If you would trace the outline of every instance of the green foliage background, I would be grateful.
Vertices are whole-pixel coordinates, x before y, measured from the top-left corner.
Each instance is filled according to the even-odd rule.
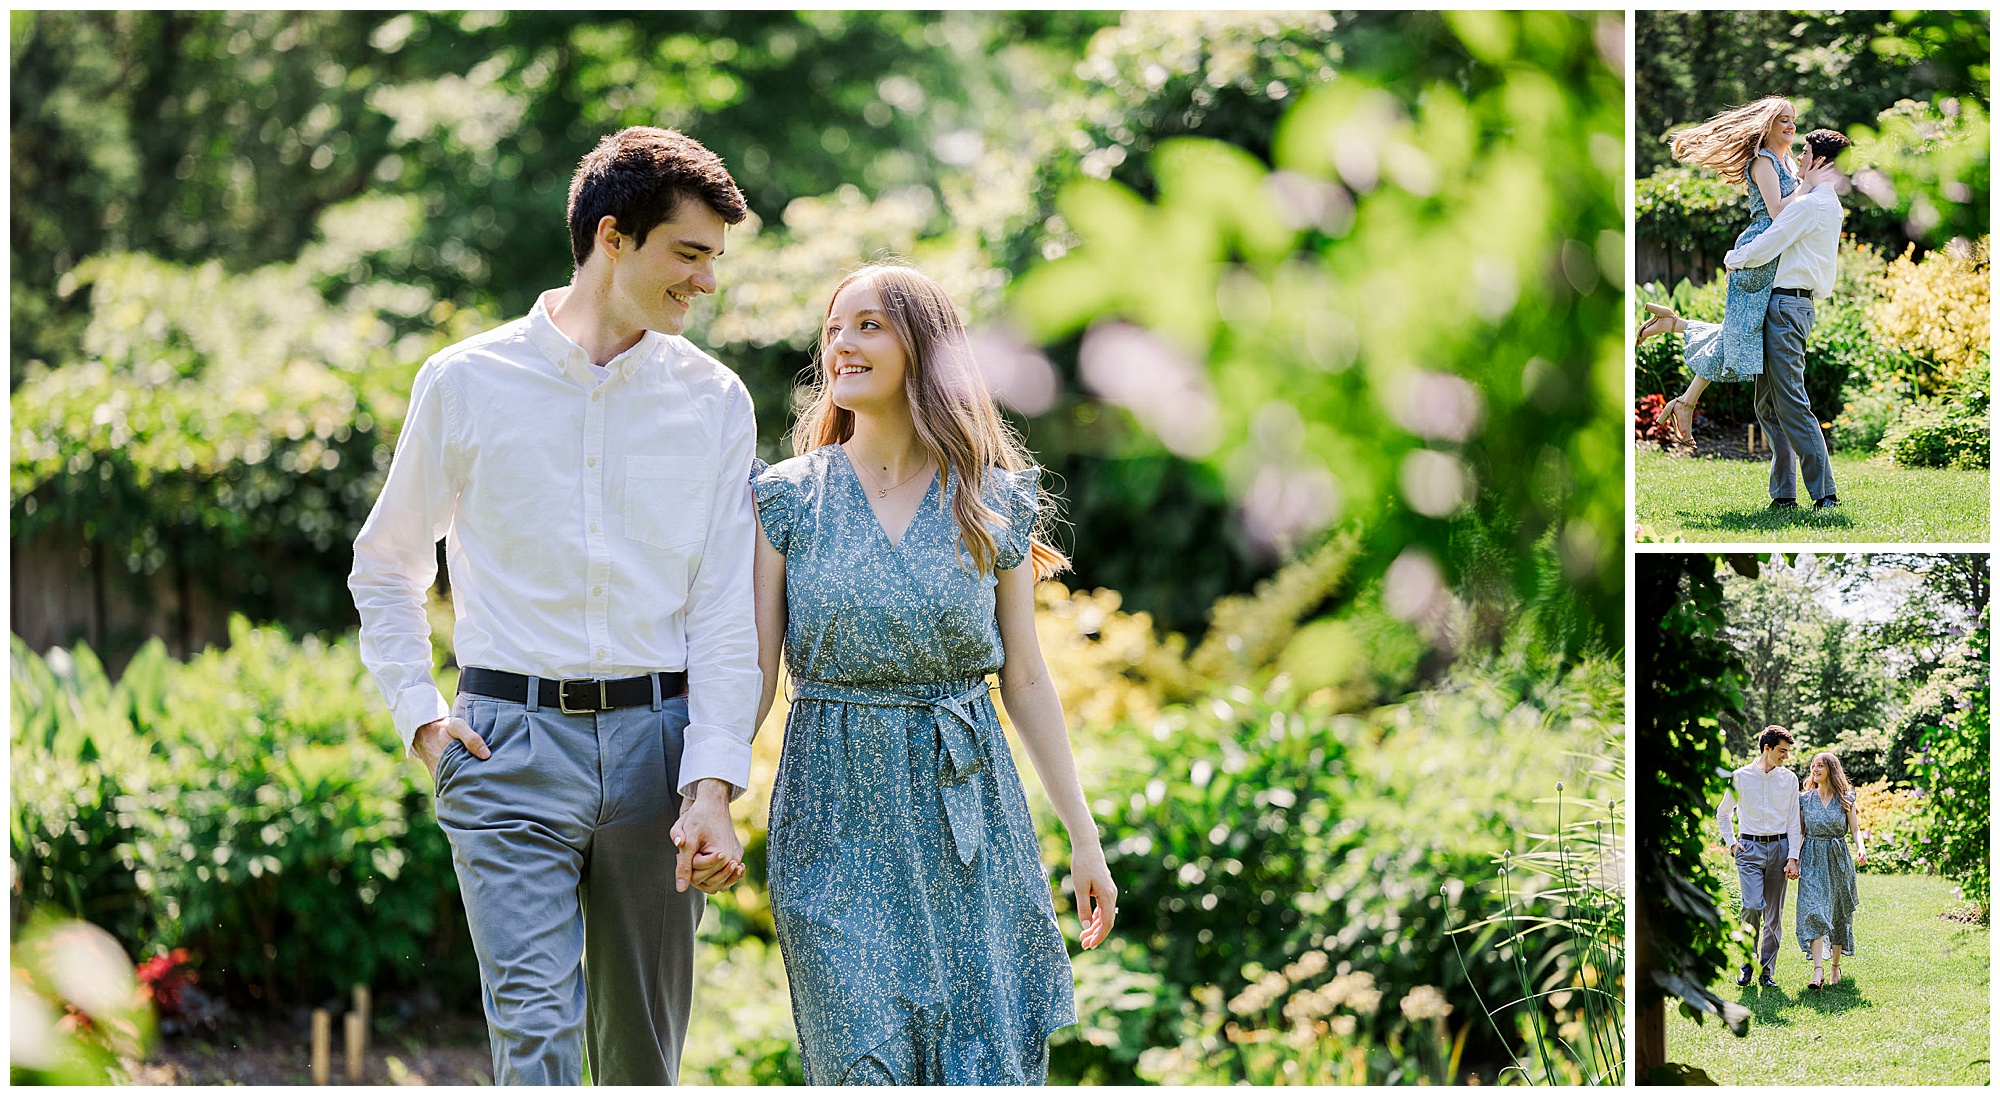
[[[1770,95],[1787,96],[1798,110],[1797,132],[1829,127],[1857,138],[1857,148],[1842,161],[1849,171],[1864,164],[1878,165],[1897,182],[1897,197],[1882,214],[1867,210],[1848,229],[1896,253],[1908,239],[1933,248],[1954,237],[1975,238],[1989,231],[1990,149],[1985,118],[1990,112],[1990,13],[1981,11],[1715,11],[1646,11],[1635,17],[1636,173],[1643,189],[1659,189],[1673,165],[1665,137],[1722,111]],[[1908,113],[1893,110],[1902,99],[1930,107],[1950,98],[1963,101],[1973,131],[1961,157],[1954,154],[1944,175],[1914,163],[1937,150],[1907,126]],[[1675,216],[1640,226],[1640,237],[1670,241],[1670,247],[1692,248],[1699,237],[1678,235]],[[1689,213],[1717,206],[1698,192],[1673,186],[1696,201],[1683,207]],[[1900,224],[1925,202],[1931,207],[1906,230]],[[1662,191],[1655,202],[1676,204]],[[1963,185],[1947,192],[1946,179]]]
[[[1277,557],[1230,518],[1268,466],[1267,496],[1331,490],[1336,506],[1303,507],[1318,520],[1365,523],[1376,567],[1413,542],[1443,559],[1453,516],[1511,519],[1515,554],[1552,529],[1596,625],[1617,618],[1615,436],[1585,429],[1615,393],[1618,76],[1603,60],[1613,23],[1585,16],[1136,16],[953,14],[462,15],[339,13],[22,13],[14,16],[14,418],[13,511],[17,540],[74,530],[103,550],[117,596],[146,599],[157,575],[202,588],[217,604],[314,632],[345,627],[345,549],[372,499],[413,366],[448,341],[524,310],[538,291],[566,280],[562,196],[571,164],[607,129],[634,121],[688,126],[738,167],[757,218],[736,240],[722,295],[692,333],[741,371],[757,399],[766,456],[777,456],[822,294],[854,262],[886,252],[907,255],[942,278],[974,319],[1045,342],[1056,390],[1025,426],[1038,455],[1063,480],[1079,581],[1113,587],[1172,627],[1197,632],[1214,597],[1247,588]],[[1205,452],[1173,452],[1077,376],[1076,332],[1114,317],[1146,324],[1212,375],[1218,434]],[[1413,451],[1449,457],[1416,467],[1460,484],[1416,514],[1397,497]],[[1449,377],[1471,381],[1473,425],[1417,434],[1427,400],[1465,400]],[[1136,207],[1171,229],[1130,237],[1163,253],[1123,253]],[[1324,142],[1351,132],[1347,178]],[[1300,416],[1255,417],[1272,402],[1294,404]]]

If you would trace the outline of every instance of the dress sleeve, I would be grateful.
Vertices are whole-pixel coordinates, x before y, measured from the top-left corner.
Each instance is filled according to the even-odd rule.
[[[774,548],[783,553],[788,551],[795,511],[795,486],[790,480],[774,472],[766,462],[759,459],[753,461],[751,483],[760,522],[765,535]]]
[[[1007,570],[1019,566],[1028,558],[1031,537],[1039,507],[1040,468],[1030,467],[1019,471],[996,470],[997,508],[1008,518],[1008,527],[997,539],[996,569]]]

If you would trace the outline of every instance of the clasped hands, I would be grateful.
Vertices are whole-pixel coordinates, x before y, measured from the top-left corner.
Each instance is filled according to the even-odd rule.
[[[743,849],[729,813],[729,783],[713,778],[697,781],[694,797],[683,797],[679,816],[671,831],[676,848],[676,890],[683,892],[691,885],[711,895],[735,886],[744,876]],[[420,726],[413,739],[412,751],[425,766],[435,784],[439,762],[449,740],[461,741],[469,754],[480,761],[490,758],[490,748],[465,720],[452,716]]]
[[[1798,859],[1794,857],[1787,860],[1783,870],[1787,879],[1795,880],[1800,878],[1801,873]],[[1733,842],[1728,846],[1728,851],[1733,858],[1743,850],[1744,846],[1742,842]]]

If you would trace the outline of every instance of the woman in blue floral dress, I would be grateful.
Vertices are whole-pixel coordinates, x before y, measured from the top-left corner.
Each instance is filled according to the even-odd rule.
[[[1769,97],[1724,112],[1672,137],[1672,152],[1677,160],[1711,167],[1727,184],[1747,186],[1752,218],[1733,245],[1740,250],[1764,232],[1788,203],[1797,187],[1799,166],[1791,158],[1796,116],[1789,99]],[[1652,317],[1640,328],[1636,342],[1672,332],[1685,332],[1684,362],[1693,375],[1685,393],[1667,402],[1660,413],[1674,434],[1692,440],[1695,407],[1702,392],[1712,382],[1754,381],[1763,371],[1763,331],[1767,304],[1778,264],[1730,270],[1724,320],[1721,324],[1685,320],[1664,304],[1645,304]]]
[[[872,265],[836,288],[821,335],[816,396],[792,432],[798,456],[762,470],[752,480],[761,526],[755,578],[764,696],[759,719],[773,701],[781,646],[792,700],[771,808],[767,853],[771,906],[789,978],[804,1070],[809,1084],[1043,1084],[1049,1033],[1075,1022],[1071,970],[1027,804],[985,677],[998,672],[1000,696],[1071,841],[1071,875],[1085,948],[1102,943],[1112,928],[1116,895],[1071,755],[1062,709],[1035,639],[1032,584],[1067,562],[1033,533],[1045,514],[1038,476],[987,397],[954,307],[934,281],[907,267]]]
[[[1797,941],[1814,964],[1814,975],[1808,989],[1830,988],[1840,981],[1840,958],[1856,952],[1852,923],[1859,900],[1856,864],[1867,862],[1856,810],[1856,798],[1837,755],[1823,751],[1811,760],[1809,780],[1799,799],[1804,838],[1799,855],[1799,893],[1795,908]],[[1852,833],[1856,849],[1851,860],[1845,842]],[[1820,964],[1830,959],[1830,969],[1823,973]]]

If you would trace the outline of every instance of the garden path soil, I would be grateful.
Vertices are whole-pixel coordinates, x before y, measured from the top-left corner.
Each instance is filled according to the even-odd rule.
[[[125,1063],[133,1084],[167,1086],[196,1085],[307,1085],[311,1084],[309,1040],[306,1033],[274,1025],[259,1031],[161,1041],[144,1063]],[[475,1020],[467,1026],[453,1022],[425,1032],[433,1040],[426,1046],[398,1045],[378,1038],[365,1055],[362,1085],[491,1085],[491,1060],[482,1025]],[[336,1038],[330,1082],[346,1085],[344,1057]]]

